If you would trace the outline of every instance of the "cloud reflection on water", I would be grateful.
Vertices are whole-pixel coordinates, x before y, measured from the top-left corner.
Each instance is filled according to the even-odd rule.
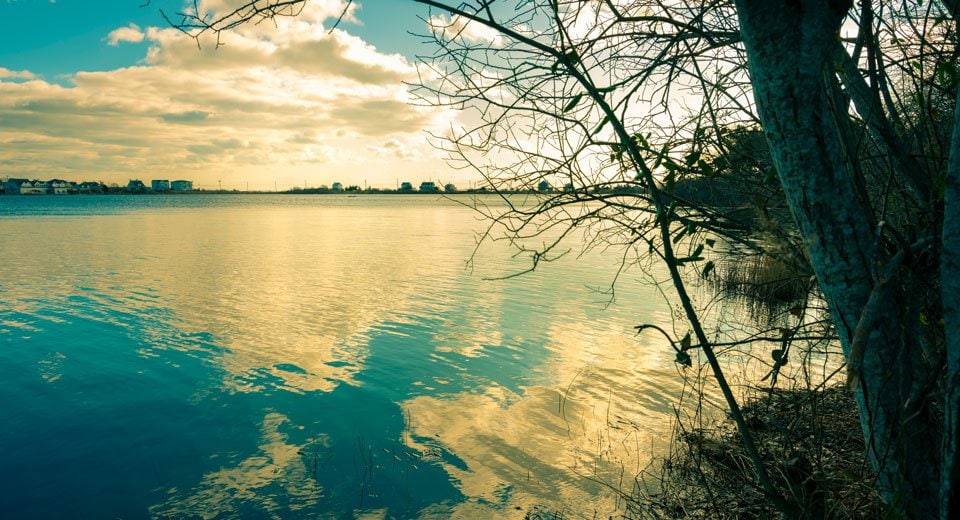
[[[343,383],[352,384],[365,362],[369,332],[373,326],[424,305],[424,290],[440,292],[463,272],[462,267],[473,243],[470,228],[461,224],[473,214],[422,201],[374,212],[368,206],[333,205],[321,208],[250,206],[227,208],[197,208],[101,217],[30,221],[33,239],[26,242],[11,236],[20,246],[4,252],[4,261],[13,279],[29,282],[10,287],[9,301],[27,314],[39,311],[31,302],[57,297],[82,298],[85,302],[65,302],[66,311],[124,326],[144,339],[143,355],[169,348],[194,349],[194,343],[178,341],[177,337],[209,334],[223,350],[218,355],[220,366],[225,370],[224,385],[237,392],[262,392],[265,373],[273,377],[273,388],[298,392],[331,391]],[[36,280],[36,261],[53,253],[66,264],[46,266],[55,275]]]
[[[189,490],[169,489],[167,501],[149,508],[154,517],[191,517],[200,513],[205,518],[228,516],[251,506],[256,510],[275,518],[315,507],[324,493],[310,477],[299,446],[289,443],[287,436],[280,428],[290,421],[285,415],[275,412],[266,413],[262,423],[259,451],[235,464],[204,475],[196,486]],[[321,438],[313,442],[323,445],[327,439]]]
[[[58,313],[117,326],[135,341],[142,360],[181,364],[185,355],[201,360],[202,367],[181,375],[190,382],[196,414],[216,409],[227,417],[265,414],[257,442],[231,446],[204,445],[200,448],[228,463],[180,481],[153,513],[190,514],[199,512],[323,510],[308,491],[317,482],[296,450],[323,437],[352,448],[359,434],[391,451],[393,442],[421,453],[443,452],[410,472],[426,474],[417,492],[436,503],[422,515],[515,515],[514,507],[594,504],[606,513],[616,508],[610,491],[586,478],[619,479],[622,468],[628,478],[648,461],[653,440],[662,430],[680,383],[665,347],[633,336],[630,326],[649,318],[659,304],[653,290],[624,287],[618,298],[623,305],[604,310],[605,296],[583,289],[607,283],[612,260],[599,254],[545,266],[529,276],[509,281],[483,281],[483,275],[503,275],[518,269],[525,259],[510,260],[499,244],[485,249],[474,274],[462,269],[474,246],[474,213],[449,203],[422,198],[299,198],[275,197],[242,198],[224,206],[148,209],[125,214],[38,219],[29,223],[36,238],[2,254],[10,274],[26,283],[5,287],[12,306],[25,316],[48,314],[52,304]],[[36,277],[36,259],[51,258],[50,277]],[[0,239],[17,239],[15,226],[0,226]],[[362,409],[366,425],[353,432],[349,423]],[[362,514],[388,515],[378,502]],[[46,375],[57,378],[58,365],[49,358]],[[399,472],[388,491],[401,497]],[[2,325],[27,331],[20,319]],[[307,429],[295,435],[290,430],[295,423]],[[457,488],[448,492],[437,480]]]
[[[666,447],[670,413],[684,381],[656,345],[639,341],[617,329],[604,329],[601,321],[599,330],[572,326],[552,327],[547,346],[552,354],[545,362],[543,381],[551,386],[532,385],[512,391],[501,386],[486,387],[483,391],[414,397],[404,403],[411,448],[424,449],[436,443],[463,460],[465,467],[443,464],[468,501],[455,507],[453,517],[513,517],[518,509],[526,511],[542,508],[583,514],[616,515],[622,504],[613,490],[630,491],[635,477]]]

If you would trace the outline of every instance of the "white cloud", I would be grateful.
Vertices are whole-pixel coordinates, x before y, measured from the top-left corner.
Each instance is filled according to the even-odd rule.
[[[417,146],[411,146],[400,141],[394,138],[381,143],[376,143],[367,145],[367,150],[379,157],[403,159],[410,159],[419,157],[423,154],[417,150]]]
[[[130,25],[113,30],[107,36],[108,45],[115,46],[122,42],[137,43],[144,41],[145,35],[136,24],[131,23]]]
[[[106,43],[145,41],[150,45],[140,65],[115,70],[77,73],[68,88],[37,79],[31,72],[0,69],[0,175],[81,179],[124,180],[129,176],[185,176],[203,184],[205,179],[249,178],[290,179],[300,185],[305,177],[315,183],[350,182],[349,174],[362,175],[373,183],[381,170],[392,179],[408,170],[412,176],[439,161],[438,153],[427,143],[423,131],[441,129],[451,117],[440,109],[413,106],[405,81],[416,79],[416,69],[402,55],[383,53],[342,29],[330,32],[319,24],[341,14],[339,0],[309,2],[307,16],[283,22],[284,27],[224,33],[221,46],[201,46],[175,29],[129,26],[111,32]],[[226,5],[223,0],[206,4]]]
[[[275,31],[278,39],[265,39],[255,35],[236,33],[224,33],[221,37],[221,45],[201,45],[198,50],[197,44],[176,30],[150,28],[145,37],[155,43],[147,58],[149,64],[185,70],[203,70],[250,69],[256,67],[289,70],[304,76],[313,75],[351,79],[364,84],[395,83],[416,78],[416,70],[404,57],[394,54],[383,54],[360,39],[340,30],[317,32]]]
[[[32,73],[26,70],[20,71],[11,70],[0,66],[0,80],[7,79],[22,79],[26,80],[35,79],[36,76]]]
[[[502,35],[495,30],[480,23],[458,16],[448,17],[444,15],[434,15],[427,21],[431,30],[436,31],[445,38],[451,40],[460,39],[473,43],[487,43],[494,47],[501,47],[504,42]]]
[[[249,23],[236,27],[233,32],[249,36],[256,35],[265,36],[275,40],[282,39],[285,34],[303,35],[308,34],[318,35],[328,31],[326,25],[330,25],[343,14],[343,21],[354,23],[358,22],[355,15],[359,5],[356,1],[349,4],[344,0],[307,0],[276,9],[278,16],[265,23]],[[231,13],[251,14],[247,6],[250,0],[200,0],[198,8],[202,18],[209,20],[216,20]],[[193,11],[193,0],[187,0],[184,11]],[[253,2],[253,7],[262,8],[266,1]],[[254,14],[253,22],[258,21]]]

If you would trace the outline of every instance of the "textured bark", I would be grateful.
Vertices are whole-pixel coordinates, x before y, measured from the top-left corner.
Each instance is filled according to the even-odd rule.
[[[941,478],[941,519],[960,519],[960,462],[958,458],[958,448],[960,433],[960,103],[958,103],[955,112],[951,149],[946,181],[941,258],[942,297],[946,340],[946,356],[944,413],[943,468]],[[957,3],[953,3],[955,17]]]
[[[960,439],[960,103],[956,103],[945,190],[941,259],[942,300],[944,309],[944,324],[946,340],[944,419],[944,431],[942,455],[941,492],[941,520],[960,518]],[[960,23],[960,0],[947,0],[945,4],[956,23]]]
[[[849,125],[847,113],[832,109],[827,82],[837,81],[828,66],[842,18],[851,3],[826,0],[799,0],[771,2],[767,0],[736,0],[757,106],[780,179],[821,288],[830,306],[845,355],[853,364],[857,398],[869,456],[877,471],[882,494],[890,505],[908,517],[928,518],[938,516],[940,479],[940,425],[927,400],[932,374],[923,357],[920,342],[908,324],[917,317],[902,293],[903,284],[889,278],[885,266],[893,259],[879,248],[872,209],[857,197],[850,155],[844,148],[839,125]]]

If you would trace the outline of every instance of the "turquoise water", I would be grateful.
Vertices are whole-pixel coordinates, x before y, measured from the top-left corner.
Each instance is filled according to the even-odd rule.
[[[3,404],[0,518],[314,518],[519,517],[531,510],[558,511],[569,517],[615,514],[622,506],[613,490],[629,490],[633,476],[663,447],[681,382],[669,349],[656,337],[634,336],[632,326],[641,323],[671,324],[671,309],[638,272],[622,275],[614,305],[601,291],[613,278],[620,255],[600,252],[570,256],[517,279],[491,280],[527,267],[504,243],[486,244],[468,265],[483,223],[469,207],[430,196],[370,196],[200,195],[192,196],[0,197],[0,400]]]

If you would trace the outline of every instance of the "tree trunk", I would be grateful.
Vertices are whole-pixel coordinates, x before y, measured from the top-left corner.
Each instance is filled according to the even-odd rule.
[[[855,387],[869,457],[877,473],[882,497],[896,510],[909,518],[935,518],[939,508],[941,427],[928,397],[935,375],[929,368],[915,327],[920,312],[910,306],[913,299],[903,295],[909,250],[894,254],[886,253],[880,248],[872,207],[857,194],[851,167],[853,155],[843,147],[839,125],[849,125],[848,114],[831,101],[827,82],[837,81],[828,64],[842,20],[851,3],[837,0],[736,0],[756,103],[783,188],[834,320]]]
[[[956,104],[945,191],[941,260],[941,275],[946,351],[944,414],[943,467],[941,477],[941,516],[943,520],[960,518],[960,461],[957,456],[960,433],[960,103]],[[951,6],[955,20],[959,21],[957,15],[957,1]]]

